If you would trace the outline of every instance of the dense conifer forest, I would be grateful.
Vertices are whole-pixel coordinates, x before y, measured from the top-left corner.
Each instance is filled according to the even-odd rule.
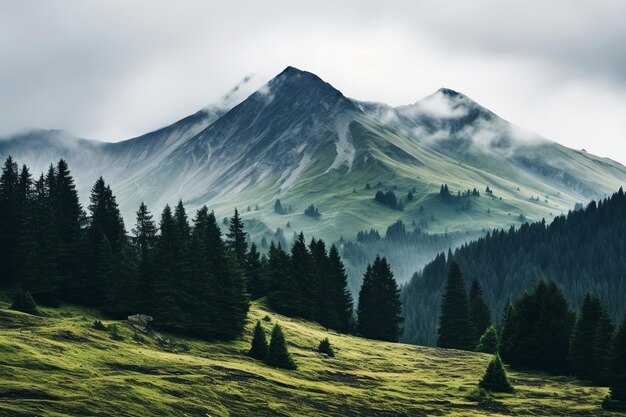
[[[512,302],[543,279],[552,280],[557,284],[573,311],[580,311],[586,294],[590,293],[601,300],[613,321],[621,320],[626,310],[626,256],[626,197],[621,189],[609,198],[598,202],[591,202],[585,210],[572,211],[565,216],[558,216],[549,226],[545,221],[523,225],[517,229],[497,230],[474,242],[463,245],[454,252],[442,253],[415,275],[402,291],[403,313],[405,318],[403,340],[408,342],[431,345],[436,343],[437,329],[437,315],[444,291],[450,265],[454,262],[459,265],[467,285],[475,278],[482,289],[483,297],[492,313],[494,321],[498,322],[508,302]]]
[[[215,216],[205,205],[190,219],[181,200],[174,208],[166,205],[157,221],[143,202],[136,211],[136,223],[128,233],[121,216],[114,193],[102,177],[92,187],[89,204],[86,210],[81,206],[68,165],[63,159],[35,180],[26,166],[20,167],[10,156],[4,163],[0,180],[0,260],[3,272],[0,278],[0,286],[16,292],[14,307],[35,312],[37,303],[54,307],[66,302],[97,308],[114,318],[123,318],[131,314],[144,313],[153,316],[156,328],[208,339],[229,340],[239,335],[243,327],[251,299],[267,297],[268,304],[277,311],[311,320],[338,331],[347,332],[354,330],[353,301],[347,286],[347,276],[338,249],[333,245],[327,250],[324,241],[313,239],[307,246],[302,233],[294,242],[289,253],[272,242],[267,255],[259,253],[255,244],[250,244],[238,211],[227,221],[228,230],[224,237]]]

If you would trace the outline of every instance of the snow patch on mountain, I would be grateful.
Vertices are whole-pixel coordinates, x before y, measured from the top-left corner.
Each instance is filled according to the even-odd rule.
[[[335,142],[337,154],[332,164],[326,171],[327,173],[331,170],[336,169],[344,163],[348,165],[348,171],[351,171],[356,152],[354,145],[353,145],[349,130],[349,126],[351,121],[344,118],[339,118],[336,123],[337,139]]]
[[[280,184],[279,190],[282,191],[289,189],[296,181],[301,175],[304,171],[312,162],[312,158],[310,154],[305,153],[299,162],[299,164],[292,171],[286,170],[278,181]]]

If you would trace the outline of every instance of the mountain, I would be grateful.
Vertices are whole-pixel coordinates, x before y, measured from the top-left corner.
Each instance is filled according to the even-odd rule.
[[[626,168],[616,162],[569,149],[521,130],[459,93],[444,89],[412,105],[396,107],[352,100],[312,73],[289,67],[246,98],[239,87],[222,105],[209,107],[155,132],[117,143],[105,143],[76,138],[60,131],[35,131],[0,141],[0,157],[11,155],[39,171],[58,158],[66,157],[76,178],[82,201],[86,203],[90,187],[101,174],[116,193],[128,230],[134,221],[134,212],[143,200],[155,214],[161,211],[164,205],[182,199],[190,211],[206,203],[219,217],[231,215],[234,208],[239,207],[254,241],[277,239],[289,240],[291,232],[303,230],[308,237],[320,237],[327,241],[354,240],[358,231],[374,228],[382,233],[399,219],[410,230],[447,236],[439,245],[456,245],[493,228],[517,226],[528,220],[551,219],[579,204],[610,193],[626,182]],[[387,253],[400,281],[405,281],[441,249],[430,244],[421,246],[417,255]],[[348,261],[353,290],[357,289],[367,253]],[[373,199],[377,191],[395,193],[404,209],[390,208]],[[445,183],[453,195],[475,188],[482,195],[445,199],[438,193]],[[319,219],[304,215],[304,209],[312,204],[321,211]],[[286,213],[275,213],[274,204],[280,198]]]
[[[331,332],[316,324],[283,316],[267,310],[262,304],[253,303],[243,336],[231,342],[209,342],[166,334],[147,334],[134,329],[127,321],[106,320],[93,310],[69,305],[59,309],[43,308],[44,318],[8,310],[8,302],[1,300],[0,305],[0,389],[0,416],[123,416],[136,417],[181,415],[193,417],[208,416],[350,416],[378,417],[440,415],[466,415],[477,416],[510,415],[552,416],[556,415],[611,416],[620,414],[603,412],[601,403],[608,390],[604,387],[595,387],[572,378],[518,370],[507,371],[519,395],[480,396],[476,387],[490,359],[486,354],[382,342]],[[268,333],[274,324],[280,324],[299,370],[292,371],[274,368],[248,356],[253,327],[258,319]],[[315,348],[324,337],[329,338],[335,352],[332,358],[318,353]],[[109,330],[95,330],[94,320],[102,321]]]

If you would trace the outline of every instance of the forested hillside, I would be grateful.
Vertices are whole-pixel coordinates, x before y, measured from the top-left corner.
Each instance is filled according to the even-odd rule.
[[[570,304],[577,312],[581,306],[586,292],[595,295],[608,306],[609,313],[616,321],[622,318],[626,310],[626,217],[626,198],[621,188],[616,194],[602,201],[590,203],[586,209],[571,212],[566,216],[558,216],[549,226],[545,221],[523,225],[518,229],[493,231],[477,241],[462,246],[453,253],[441,254],[420,272],[416,274],[404,289],[402,295],[405,324],[402,341],[421,344],[434,344],[437,330],[437,316],[450,264],[454,262],[458,263],[466,280],[477,279],[483,290],[484,296],[495,320],[499,319],[508,301],[512,301],[544,279],[554,280],[561,288]]]

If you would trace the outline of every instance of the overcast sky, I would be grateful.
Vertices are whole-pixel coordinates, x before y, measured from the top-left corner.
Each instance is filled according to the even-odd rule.
[[[254,74],[252,84],[259,86],[290,64],[315,73],[350,97],[398,105],[412,103],[444,86],[464,93],[509,121],[566,145],[626,162],[626,1],[543,0],[539,1],[341,1],[337,0],[287,1],[135,1],[16,1],[0,0],[0,136],[33,127],[64,129],[81,137],[111,141],[128,138],[164,126],[216,101],[246,75]]]

